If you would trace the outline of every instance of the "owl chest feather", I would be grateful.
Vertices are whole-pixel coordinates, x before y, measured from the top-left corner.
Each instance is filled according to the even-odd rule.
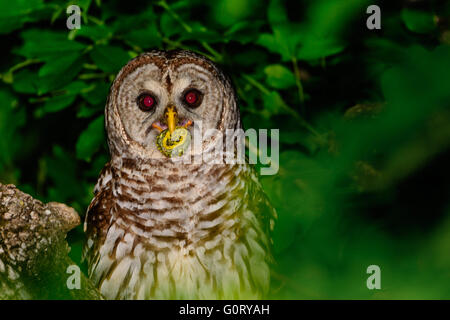
[[[259,218],[251,209],[251,169],[246,165],[175,165],[169,162],[156,165],[136,164],[123,161],[120,168],[112,168],[109,176],[105,177],[110,195],[108,221],[102,231],[103,236],[90,242],[99,242],[92,256],[90,264],[90,274],[106,298],[135,298],[139,299],[158,298],[258,298],[267,287],[269,274],[267,262],[268,240]]]

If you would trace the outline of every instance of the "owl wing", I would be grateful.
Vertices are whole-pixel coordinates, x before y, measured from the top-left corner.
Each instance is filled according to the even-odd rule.
[[[250,188],[254,190],[249,190],[250,197],[248,205],[248,209],[254,213],[257,218],[261,221],[264,233],[268,236],[269,248],[272,249],[272,235],[275,223],[277,219],[277,213],[275,209],[271,204],[268,197],[265,192],[259,180],[254,168],[252,169],[250,177],[251,179]],[[270,260],[273,260],[271,254],[270,256]]]
[[[92,266],[94,261],[98,258],[99,247],[104,240],[109,226],[111,217],[112,195],[112,173],[110,163],[107,163],[101,172],[94,190],[94,196],[87,210],[85,219],[84,230],[87,236],[87,240],[83,249],[83,260],[87,259],[89,266]]]
[[[243,263],[237,264],[237,267],[249,274],[252,280],[252,286],[259,294],[260,298],[266,297],[270,290],[271,272],[274,264],[274,260],[272,252],[272,232],[277,215],[275,210],[271,204],[260,183],[253,167],[251,167],[246,185],[248,198],[242,212],[241,227],[241,243],[244,243],[247,249],[247,253],[249,262],[247,264]]]

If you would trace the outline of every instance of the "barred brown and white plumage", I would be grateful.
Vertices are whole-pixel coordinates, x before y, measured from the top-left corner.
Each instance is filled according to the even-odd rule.
[[[245,163],[182,162],[167,158],[158,149],[155,142],[160,130],[170,130],[172,121],[176,121],[190,131],[199,130],[202,134],[212,127],[223,133],[228,129],[239,129],[241,125],[234,92],[227,77],[211,62],[203,57],[187,51],[152,51],[130,61],[119,73],[111,88],[105,112],[111,160],[102,171],[94,191],[95,196],[88,209],[85,226],[88,238],[85,251],[89,267],[89,275],[107,299],[149,299],[188,298],[193,299],[260,298],[267,293],[270,281],[271,245],[270,232],[275,214],[266,197],[251,166]],[[196,147],[192,147],[186,156],[192,157],[205,152],[221,138],[212,137]]]

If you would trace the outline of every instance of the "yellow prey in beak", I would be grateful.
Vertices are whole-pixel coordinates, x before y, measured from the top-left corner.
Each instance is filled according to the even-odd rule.
[[[166,157],[178,156],[182,156],[187,149],[191,141],[191,136],[187,128],[194,123],[190,120],[184,119],[179,124],[178,114],[175,107],[172,105],[168,105],[164,113],[164,117],[162,121],[166,123],[164,124],[160,123],[159,121],[152,124],[152,127],[156,129],[160,132],[157,137],[156,142],[158,148]]]

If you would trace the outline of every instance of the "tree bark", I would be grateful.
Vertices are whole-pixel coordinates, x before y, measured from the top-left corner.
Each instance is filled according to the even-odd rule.
[[[80,224],[80,218],[76,211],[64,204],[52,202],[45,204],[20,191],[13,185],[4,185],[0,183],[0,299],[102,299],[101,295],[90,280],[81,272],[79,268],[68,256],[69,247],[66,241],[66,233]]]

